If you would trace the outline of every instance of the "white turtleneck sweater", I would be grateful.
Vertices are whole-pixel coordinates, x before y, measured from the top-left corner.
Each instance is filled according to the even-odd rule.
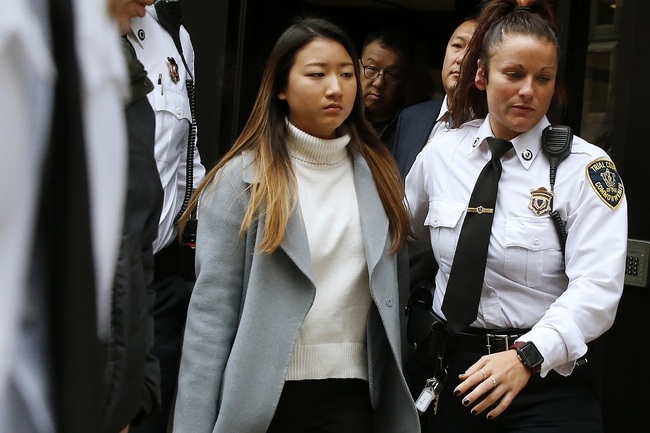
[[[315,300],[302,325],[295,347],[286,380],[296,380],[338,378],[350,378],[367,379],[366,325],[368,312],[371,304],[369,280],[353,173],[353,162],[347,147],[351,137],[347,135],[331,140],[323,140],[310,135],[288,123],[289,130],[288,145],[298,184],[299,206],[306,229],[310,250],[316,290]]]

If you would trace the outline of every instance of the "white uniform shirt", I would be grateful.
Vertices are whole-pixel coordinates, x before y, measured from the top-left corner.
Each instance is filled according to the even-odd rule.
[[[155,114],[156,127],[155,146],[155,157],[164,192],[163,206],[159,226],[158,238],[153,242],[154,252],[158,252],[172,242],[177,233],[174,220],[181,207],[185,193],[186,177],[186,159],[189,128],[192,120],[189,97],[186,88],[186,79],[194,77],[194,52],[188,32],[181,26],[180,39],[186,61],[191,73],[190,77],[170,35],[158,24],[155,7],[148,6],[144,17],[131,19],[131,29],[127,35],[135,50],[138,58],[147,71],[149,78],[156,87],[147,96]],[[199,152],[195,144],[193,182],[196,187],[205,175],[205,169],[201,163]],[[169,68],[168,57],[172,57],[178,67],[178,81],[174,84]]]
[[[534,128],[512,140],[514,148],[502,157],[503,173],[500,182],[484,281],[477,318],[472,327],[532,329],[520,341],[533,341],[544,357],[542,376],[552,369],[565,376],[571,373],[575,361],[587,351],[586,343],[596,338],[611,326],[622,291],[627,243],[627,205],[620,185],[620,203],[612,209],[592,186],[587,168],[597,159],[610,160],[604,151],[575,136],[571,153],[558,167],[553,205],[565,222],[568,234],[565,266],[557,233],[548,213],[538,216],[529,207],[533,191],[543,187],[550,190],[548,160],[541,148],[541,132],[548,124],[545,117]],[[441,307],[468,201],[479,173],[491,157],[485,138],[493,135],[488,119],[469,122],[458,129],[446,130],[437,135],[419,155],[406,179],[406,193],[416,237],[423,239],[429,236],[440,269],[436,277],[434,310],[442,315]]]

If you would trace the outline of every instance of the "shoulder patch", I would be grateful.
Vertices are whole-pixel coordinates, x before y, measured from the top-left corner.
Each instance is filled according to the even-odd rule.
[[[620,203],[624,195],[624,186],[613,162],[607,159],[599,159],[590,163],[586,169],[589,182],[596,193],[602,200],[602,201],[612,209],[615,209]]]

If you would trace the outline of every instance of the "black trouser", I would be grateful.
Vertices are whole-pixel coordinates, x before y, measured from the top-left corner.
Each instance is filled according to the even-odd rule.
[[[174,401],[178,377],[182,344],[182,339],[193,283],[186,280],[178,273],[172,273],[179,268],[173,266],[179,262],[173,260],[168,263],[162,263],[168,256],[163,255],[168,252],[167,247],[155,256],[156,266],[156,273],[152,287],[156,294],[154,309],[154,345],[151,352],[159,359],[161,378],[161,410],[131,429],[131,433],[167,433],[171,409]]]
[[[552,371],[544,378],[535,375],[515,398],[508,408],[499,416],[491,420],[486,420],[487,411],[475,416],[470,415],[471,406],[466,407],[461,404],[463,396],[454,396],[453,391],[460,381],[457,377],[484,354],[465,351],[451,352],[449,360],[448,378],[441,395],[437,414],[429,419],[430,413],[426,414],[423,420],[423,432],[448,433],[511,433],[518,432],[561,433],[599,433],[603,431],[599,401],[596,390],[596,380],[597,370],[594,364],[587,364],[576,368],[570,376],[564,377]]]
[[[358,379],[327,379],[319,380],[286,381],[274,417],[267,433],[372,433],[372,411],[369,395],[368,382]]]

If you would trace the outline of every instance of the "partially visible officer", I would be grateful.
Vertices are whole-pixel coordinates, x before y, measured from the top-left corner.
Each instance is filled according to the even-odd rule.
[[[189,34],[181,24],[183,18],[178,0],[158,0],[154,6],[147,6],[145,17],[133,19],[128,38],[134,47],[139,60],[143,63],[155,88],[148,96],[156,117],[155,157],[164,191],[164,202],[158,230],[158,236],[154,243],[154,261],[155,269],[153,286],[156,293],[154,312],[155,341],[152,353],[159,359],[161,375],[161,411],[133,429],[135,433],[162,433],[166,431],[177,380],[183,329],[193,282],[189,281],[181,273],[181,245],[178,240],[177,219],[193,189],[205,175],[196,144],[196,125],[193,111],[194,53]]]
[[[102,376],[100,343],[108,334],[109,302],[122,221],[126,179],[126,140],[123,99],[127,89],[127,74],[115,24],[107,12],[107,0],[3,1],[0,16],[0,83],[4,85],[0,113],[0,129],[3,139],[0,150],[0,200],[3,204],[0,214],[0,402],[0,432],[23,433],[97,433],[99,422],[99,395]]]
[[[460,66],[464,57],[466,49],[475,29],[476,21],[472,19],[467,19],[458,26],[450,37],[446,48],[441,75],[445,95],[442,100],[437,99],[420,103],[406,108],[401,113],[397,123],[393,153],[396,159],[403,178],[407,175],[417,155],[435,132],[445,123],[441,121],[448,111],[448,97],[452,95],[458,81],[460,73]]]

